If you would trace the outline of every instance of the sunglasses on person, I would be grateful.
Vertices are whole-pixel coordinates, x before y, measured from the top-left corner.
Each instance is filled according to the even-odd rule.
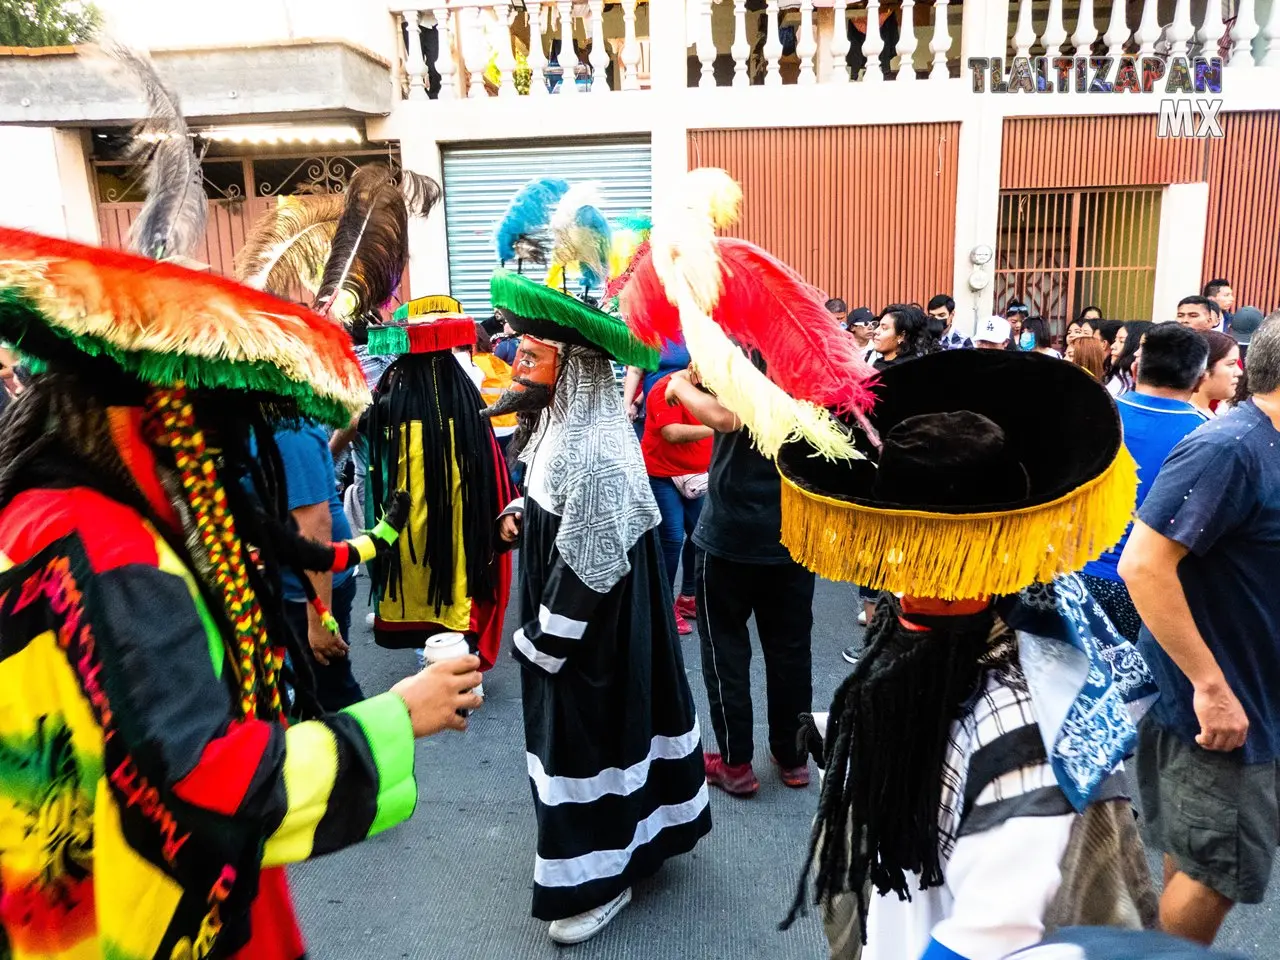
[[[871,329],[876,329],[879,325],[879,320],[875,319],[869,320],[859,320],[850,322],[849,326]]]

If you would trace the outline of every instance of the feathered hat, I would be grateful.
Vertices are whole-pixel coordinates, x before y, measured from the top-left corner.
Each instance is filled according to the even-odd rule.
[[[463,313],[461,303],[449,295],[433,295],[412,300],[402,305],[394,312],[390,323],[369,325],[367,350],[371,356],[397,356],[449,351],[457,347],[474,346],[476,339],[476,326],[472,317]]]
[[[860,357],[855,344],[825,309],[826,295],[768,252],[744,240],[717,237],[715,231],[735,222],[742,194],[738,185],[722,170],[707,168],[689,172],[680,202],[656,218],[647,249],[640,249],[621,292],[620,308],[636,336],[654,346],[683,339],[703,382],[739,417],[764,455],[773,458],[786,441],[800,437],[824,457],[846,459],[860,456],[850,432],[827,408],[860,419],[873,399],[867,385],[874,372]],[[759,367],[748,354],[759,354]]]
[[[783,447],[776,461],[782,477],[782,541],[798,561],[824,577],[917,597],[956,600],[1011,594],[1031,584],[1078,570],[1119,540],[1132,516],[1136,495],[1136,465],[1123,445],[1119,418],[1111,397],[1085,370],[1053,357],[1001,351],[961,350],[940,352],[892,366],[882,372],[870,421],[883,441],[877,448],[861,430],[854,434],[864,459],[836,462],[814,457],[805,443],[792,441]]]
[[[643,342],[633,335],[625,322],[571,296],[504,269],[498,269],[493,275],[490,286],[491,302],[517,333],[594,349],[610,355],[623,364],[656,370],[659,357],[657,348]]]
[[[301,415],[344,426],[369,403],[369,394],[349,340],[342,328],[301,307],[220,277],[120,252],[0,227],[0,338],[11,342],[37,366],[84,357],[105,357],[144,383],[164,387],[255,392],[282,404],[293,404]]]

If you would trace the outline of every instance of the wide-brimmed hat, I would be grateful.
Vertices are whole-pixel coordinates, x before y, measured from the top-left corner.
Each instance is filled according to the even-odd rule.
[[[491,300],[497,312],[519,333],[549,340],[591,348],[610,355],[623,364],[655,371],[659,361],[659,351],[633,335],[625,322],[573,297],[512,272],[500,269],[491,278]]]
[[[0,229],[0,338],[9,340],[36,367],[103,357],[142,382],[155,386],[257,393],[308,418],[344,426],[369,403],[370,395],[346,330],[305,308],[223,278],[168,263],[11,229]]]
[[[1119,417],[1109,393],[1080,367],[1046,355],[997,351],[946,351],[891,366],[882,372],[870,420],[883,442],[878,450],[861,430],[855,438],[864,460],[833,461],[813,456],[809,445],[795,441],[784,446],[777,460],[782,477],[782,539],[797,561],[825,577],[919,597],[964,599],[1009,593],[1078,569],[1118,542],[1131,519],[1136,497],[1136,466],[1123,445]]]

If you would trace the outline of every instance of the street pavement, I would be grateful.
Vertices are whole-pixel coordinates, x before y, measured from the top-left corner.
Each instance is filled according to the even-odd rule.
[[[827,952],[820,925],[812,912],[784,933],[776,928],[791,902],[817,799],[817,778],[807,791],[783,787],[770,763],[764,724],[763,676],[757,645],[753,673],[757,736],[755,766],[763,787],[753,799],[736,799],[712,790],[713,830],[691,854],[668,862],[656,876],[636,886],[632,902],[600,936],[578,947],[558,948],[546,937],[546,924],[529,917],[535,825],[525,766],[518,668],[508,656],[516,610],[511,604],[503,658],[485,680],[486,701],[465,734],[445,733],[417,745],[418,807],[410,821],[359,846],[291,869],[295,898],[313,960],[437,960],[540,960],[573,955],[603,960],[822,960]],[[814,604],[813,667],[815,707],[823,710],[848,668],[839,651],[860,637],[856,587],[819,581]],[[1259,958],[1280,957],[1280,895],[1275,884],[1264,905],[1237,909],[1218,942]],[[351,645],[354,668],[367,695],[382,691],[415,668],[413,652],[378,649],[358,612]],[[705,741],[712,745],[696,632],[684,642],[685,665],[699,709]]]

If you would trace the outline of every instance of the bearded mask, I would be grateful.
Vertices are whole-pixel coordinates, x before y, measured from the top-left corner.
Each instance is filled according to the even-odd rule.
[[[483,415],[492,417],[512,413],[534,413],[542,410],[550,405],[559,371],[559,346],[525,334],[521,339],[513,365],[512,384],[493,405],[482,411]]]

